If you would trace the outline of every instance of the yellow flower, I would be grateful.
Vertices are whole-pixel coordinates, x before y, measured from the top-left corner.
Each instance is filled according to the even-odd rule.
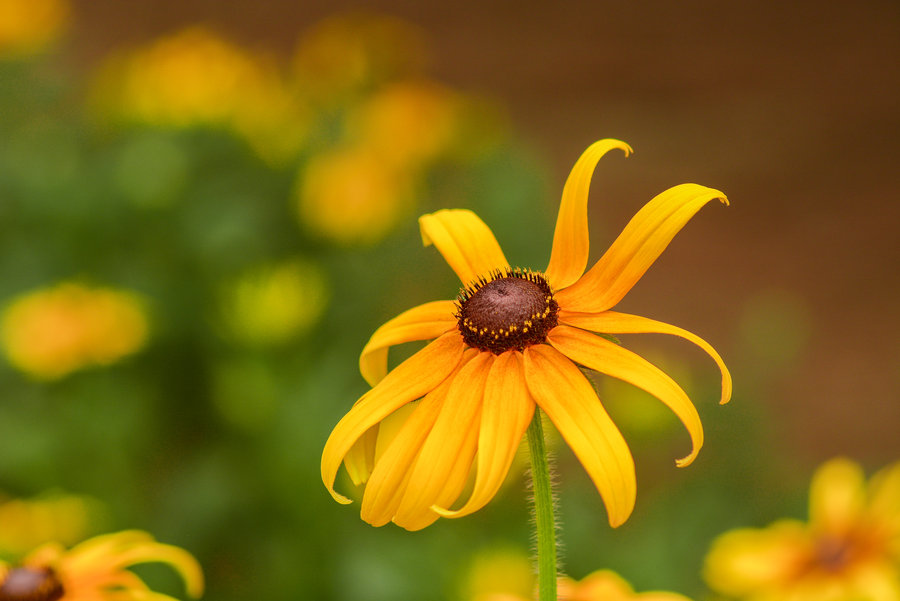
[[[362,519],[376,526],[392,521],[409,530],[422,529],[440,517],[460,517],[482,508],[500,488],[536,406],[544,411],[585,468],[604,500],[611,526],[621,525],[632,512],[637,489],[631,452],[579,367],[589,368],[640,387],[665,403],[686,426],[694,449],[676,464],[690,464],[704,442],[698,412],[686,394],[670,377],[644,359],[597,334],[658,333],[677,335],[698,345],[716,361],[722,372],[722,403],[730,399],[731,379],[723,362],[711,346],[697,336],[675,326],[611,310],[635,284],[682,227],[703,206],[715,198],[728,203],[722,192],[694,184],[682,184],[660,194],[638,212],[608,251],[584,274],[588,258],[587,197],[592,172],[599,158],[615,147],[629,154],[631,148],[618,140],[602,140],[589,147],[574,167],[564,188],[549,265],[545,273],[510,268],[490,229],[470,210],[443,210],[419,218],[424,243],[435,245],[466,287],[457,300],[433,301],[406,311],[377,329],[361,353],[360,370],[372,387],[338,423],[325,445],[321,466],[322,479],[335,499],[346,504],[352,501],[334,491],[334,483],[342,461],[355,484],[367,483],[362,500]],[[426,346],[387,374],[388,348],[399,343],[435,339]],[[458,510],[450,510],[460,495],[474,463],[477,472],[471,496]]]
[[[640,593],[635,593],[631,585],[614,572],[607,570],[600,570],[590,574],[580,581],[576,581],[566,577],[558,578],[558,601],[690,601],[687,597],[676,593],[659,591]],[[529,601],[529,597],[520,593],[498,592],[474,596],[471,601]]]
[[[327,301],[326,285],[320,270],[313,264],[299,259],[291,262],[259,268],[244,275],[227,291],[224,311],[225,325],[230,335],[242,342],[261,346],[278,344],[287,341],[310,328],[320,317]]]
[[[39,50],[57,38],[66,24],[69,16],[69,4],[64,0],[0,0],[0,56],[5,55],[27,54]]]
[[[510,599],[528,598],[535,587],[535,580],[532,560],[527,554],[517,549],[495,548],[480,552],[474,557],[462,583],[460,598],[471,601],[480,601],[484,599],[498,600],[506,597]]]
[[[397,168],[383,156],[367,148],[346,148],[326,153],[312,159],[297,181],[296,190],[298,213],[301,223],[317,235],[343,245],[370,244],[382,239],[414,205],[413,183],[409,172]]]
[[[416,167],[434,158],[450,144],[454,134],[459,116],[460,100],[448,89],[435,83],[424,81],[405,81],[386,86],[380,90],[359,107],[350,118],[350,135],[392,164],[402,167]]]
[[[592,573],[580,581],[576,582],[567,578],[560,579],[558,597],[560,601],[689,601],[684,595],[668,592],[655,592],[635,593],[630,585],[615,573],[607,570],[600,570]]]
[[[127,121],[171,127],[216,126],[228,128],[247,140],[262,158],[276,162],[286,159],[298,150],[305,138],[308,119],[307,109],[288,90],[278,69],[260,56],[252,54],[202,27],[192,27],[111,60],[102,68],[96,84],[95,95],[99,110]]]
[[[50,543],[35,550],[18,565],[14,566],[0,561],[0,601],[153,601],[176,600],[171,596],[153,592],[137,575],[125,568],[142,563],[159,562],[171,565],[184,579],[188,594],[193,598],[201,597],[203,590],[203,576],[200,566],[190,554],[180,548],[156,542],[149,534],[138,531],[126,531],[96,537],[67,550],[57,543]]]
[[[13,301],[5,310],[2,317],[2,342],[4,350],[13,365],[36,378],[50,380],[59,378],[84,367],[109,364],[140,349],[147,339],[147,320],[141,300],[133,293],[104,288],[92,288],[76,283],[63,283],[54,287],[29,293]]]
[[[724,534],[715,541],[706,560],[705,577],[711,588],[731,597],[759,601],[900,601],[900,461],[874,475],[867,486],[862,468],[847,459],[834,459],[821,466],[813,477],[810,493],[809,523],[783,519],[763,529],[739,529]]]
[[[41,544],[54,540],[67,544],[82,540],[88,531],[89,525],[97,516],[99,509],[97,502],[87,497],[68,495],[52,494],[30,499],[4,499],[0,495],[0,555],[20,555]]]
[[[425,50],[424,35],[417,27],[405,21],[391,17],[360,14],[356,13],[328,18],[314,25],[299,41],[294,58],[294,68],[299,87],[312,98],[327,105],[341,100],[345,95],[362,91],[369,86],[380,84],[400,75],[408,75],[420,71],[424,62]]]

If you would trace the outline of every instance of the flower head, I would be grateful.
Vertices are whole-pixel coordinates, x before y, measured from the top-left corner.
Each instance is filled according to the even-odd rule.
[[[84,367],[110,364],[140,349],[146,341],[148,327],[143,302],[134,293],[105,288],[94,288],[76,283],[67,282],[48,289],[38,290],[21,296],[4,309],[2,317],[2,346],[11,363],[23,371],[37,378],[48,380],[57,379]]]
[[[279,163],[293,156],[305,140],[308,117],[307,107],[289,89],[277,67],[264,56],[247,51],[204,27],[190,27],[108,61],[101,70],[94,91],[98,108],[105,116],[127,122],[175,128],[206,126],[229,129],[243,138],[263,159]]]
[[[845,459],[834,459],[821,466],[813,477],[810,494],[809,523],[783,519],[763,529],[739,529],[724,534],[715,541],[706,561],[705,576],[711,588],[730,597],[753,600],[788,599],[792,601],[887,601],[900,599],[900,461],[874,475],[867,485],[863,471],[857,464]]]
[[[195,599],[203,593],[203,578],[200,566],[190,554],[180,548],[156,542],[149,534],[138,531],[125,531],[96,537],[67,550],[57,543],[49,543],[37,549],[15,566],[0,561],[0,601],[98,601],[133,600],[176,601],[172,597],[151,591],[137,575],[125,568],[142,563],[157,562],[170,564],[184,579],[188,594]]]
[[[606,504],[610,523],[617,527],[629,517],[635,503],[636,485],[632,454],[580,367],[591,369],[638,386],[664,402],[687,427],[694,449],[676,464],[689,465],[703,444],[703,432],[698,413],[687,395],[670,377],[644,359],[597,334],[664,333],[679,336],[697,344],[715,360],[722,372],[722,403],[730,399],[731,379],[720,357],[704,340],[680,328],[642,317],[612,311],[683,226],[704,205],[715,199],[728,203],[722,192],[694,184],[681,184],[658,195],[634,217],[608,251],[585,273],[588,257],[587,197],[592,172],[599,159],[614,147],[630,154],[630,146],[616,140],[602,140],[589,147],[573,168],[564,189],[548,268],[541,273],[511,267],[489,228],[470,210],[443,210],[419,218],[424,243],[436,247],[466,287],[457,300],[433,301],[406,311],[377,329],[359,357],[362,375],[373,386],[338,423],[325,445],[321,467],[323,480],[335,499],[346,504],[351,500],[335,492],[334,483],[342,461],[355,484],[367,483],[362,501],[362,519],[376,526],[392,521],[409,530],[420,529],[443,517],[461,517],[482,508],[500,488],[536,406],[544,411],[585,468]],[[387,374],[388,347],[405,342],[434,340]],[[472,494],[458,509],[453,509],[474,466],[476,473]]]
[[[30,54],[41,49],[58,38],[61,32],[68,22],[70,7],[66,0],[0,0],[0,57]]]

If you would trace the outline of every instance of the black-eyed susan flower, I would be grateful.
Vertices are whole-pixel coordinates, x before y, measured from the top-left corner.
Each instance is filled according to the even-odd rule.
[[[76,370],[92,366],[108,365],[139,350],[145,344],[148,334],[148,324],[144,304],[140,297],[130,291],[88,286],[73,282],[64,282],[52,287],[29,292],[15,299],[3,309],[0,342],[8,359],[15,367],[36,378],[46,380],[58,379]]]
[[[325,445],[321,466],[323,481],[338,502],[352,502],[333,488],[342,462],[354,483],[366,483],[361,509],[362,519],[376,526],[392,521],[409,530],[422,529],[440,517],[460,517],[482,508],[499,489],[537,406],[543,410],[582,463],[604,500],[611,526],[621,525],[633,510],[636,492],[634,464],[629,448],[579,367],[589,368],[640,387],[665,403],[687,427],[694,448],[677,465],[691,464],[704,440],[697,410],[680,386],[653,364],[598,334],[659,333],[676,335],[695,343],[710,355],[722,370],[722,403],[730,398],[731,380],[724,363],[712,347],[698,336],[672,325],[612,310],[669,244],[672,238],[701,207],[715,199],[728,203],[723,192],[694,184],[683,184],[662,192],[640,210],[597,263],[585,273],[588,257],[587,198],[595,163],[611,148],[631,152],[627,143],[604,139],[590,146],[573,168],[564,189],[548,268],[542,273],[511,267],[489,228],[470,210],[443,210],[419,218],[424,244],[435,246],[465,285],[457,300],[435,301],[410,309],[377,329],[360,355],[360,370],[372,387],[338,423]],[[434,340],[387,374],[388,347],[405,342]],[[476,472],[472,494],[459,508],[453,510],[474,465]]]
[[[198,599],[203,593],[203,576],[200,566],[192,556],[181,548],[156,542],[149,534],[138,531],[125,531],[96,537],[67,550],[57,543],[51,543],[38,548],[17,565],[0,562],[0,601],[176,601],[173,597],[152,591],[136,574],[126,568],[141,563],[166,563],[175,569],[184,580],[188,595]]]
[[[725,533],[715,541],[706,559],[705,576],[710,588],[731,598],[751,600],[830,601],[900,601],[900,461],[878,472],[868,483],[860,466],[846,459],[834,459],[821,466],[812,479],[809,502],[809,521],[780,520],[763,529],[739,529]]]

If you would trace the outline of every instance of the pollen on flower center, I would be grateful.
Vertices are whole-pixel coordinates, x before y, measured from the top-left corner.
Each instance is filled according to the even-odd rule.
[[[494,272],[487,278],[481,278],[472,283],[461,292],[457,300],[458,309],[457,313],[458,327],[466,344],[471,347],[497,354],[513,349],[520,351],[529,346],[545,342],[547,333],[557,325],[558,304],[553,298],[549,284],[541,274],[517,269]]]
[[[8,571],[0,583],[0,601],[56,601],[62,598],[64,593],[63,586],[55,572],[49,568],[16,567]]]

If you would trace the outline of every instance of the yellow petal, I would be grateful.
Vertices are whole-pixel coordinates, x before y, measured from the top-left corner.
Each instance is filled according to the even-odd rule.
[[[578,313],[567,310],[560,310],[558,318],[560,323],[596,332],[610,334],[627,334],[656,333],[678,336],[695,344],[708,354],[718,365],[722,376],[720,404],[725,404],[730,400],[732,392],[732,382],[731,375],[720,356],[711,345],[698,336],[681,328],[662,322],[634,315],[609,311],[605,311],[601,313]]]
[[[188,595],[193,598],[198,598],[202,596],[204,588],[204,581],[201,567],[194,557],[186,551],[178,547],[154,542],[136,546],[124,552],[119,558],[122,564],[129,566],[142,563],[158,562],[168,564],[178,572],[184,580]]]
[[[375,425],[365,432],[350,449],[344,459],[345,468],[353,483],[358,486],[367,481],[374,467],[375,453],[375,448],[378,437],[379,425]]]
[[[896,533],[900,534],[900,462],[896,462],[882,469],[872,477],[869,487],[870,500],[869,509],[872,519],[885,524]]]
[[[576,366],[557,350],[545,345],[534,345],[525,350],[525,373],[528,390],[537,405],[542,408],[578,458],[597,488],[607,508],[610,525],[615,528],[625,522],[633,510],[636,493],[636,485],[633,458],[621,434],[604,409],[590,384]]]
[[[393,521],[406,529],[415,530],[429,524],[438,517],[431,506],[453,503],[456,497],[447,500],[448,493],[456,489],[457,497],[461,491],[459,476],[467,477],[472,461],[487,377],[494,358],[493,354],[481,352],[475,355],[455,376],[441,408],[440,414],[422,447],[411,473],[408,484]]]
[[[437,418],[453,376],[446,379],[439,387],[427,395],[418,404],[379,459],[366,486],[361,507],[361,518],[374,526],[381,526],[391,521],[395,514],[410,474],[410,469]]]
[[[485,276],[492,271],[505,269],[509,266],[503,253],[493,234],[486,224],[474,213],[468,210],[454,209],[439,211],[421,216],[419,222],[424,245],[433,244],[458,276],[465,286],[480,276]]]
[[[384,324],[375,331],[361,353],[359,363],[361,374],[371,386],[375,386],[387,373],[388,351],[391,346],[407,342],[433,339],[456,327],[455,306],[454,301],[434,301],[413,308],[402,313]]]
[[[593,172],[598,162],[606,153],[615,148],[620,149],[628,156],[633,150],[626,143],[611,139],[606,139],[593,143],[579,158],[569,175],[565,184],[555,229],[550,261],[546,273],[549,281],[554,289],[561,289],[574,283],[583,273],[587,264],[589,249],[589,240],[587,216],[588,194]]]
[[[669,243],[697,211],[715,198],[727,205],[728,201],[723,192],[695,184],[682,184],[659,194],[646,205],[634,216],[608,250],[582,278],[570,287],[558,292],[557,301],[568,310],[580,312],[599,312],[607,310],[616,305],[643,275],[665,249]]]
[[[525,386],[523,358],[522,353],[511,351],[497,356],[492,365],[486,381],[478,443],[477,474],[472,494],[463,507],[456,511],[434,506],[434,511],[445,517],[461,517],[479,510],[492,499],[503,483],[514,459],[522,438],[532,418],[535,406]]]
[[[346,455],[356,442],[366,431],[406,403],[422,397],[439,385],[455,368],[460,361],[465,347],[458,332],[448,332],[428,345],[395,368],[375,387],[362,397],[335,427],[325,445],[321,465],[321,473],[323,481],[335,500],[342,503],[351,503],[349,499],[335,492],[334,484],[338,469]]]
[[[687,395],[676,382],[658,368],[636,354],[614,343],[585,331],[560,324],[549,333],[548,340],[551,345],[572,360],[588,368],[627,382],[644,390],[657,398],[670,408],[683,423],[691,438],[692,449],[690,454],[675,463],[680,467],[687,466],[694,460],[703,443],[703,429],[697,410]]]
[[[799,570],[808,566],[809,553],[814,547],[802,523],[784,520],[763,529],[741,529],[728,532],[715,540],[705,560],[704,577],[710,588],[729,597],[746,598],[756,598],[755,594],[773,591],[782,591],[791,584]]]
[[[857,463],[843,458],[837,458],[827,462],[817,469],[812,480],[810,490],[810,525],[825,533],[836,535],[844,533],[858,522],[866,502],[866,483],[864,471]]]

